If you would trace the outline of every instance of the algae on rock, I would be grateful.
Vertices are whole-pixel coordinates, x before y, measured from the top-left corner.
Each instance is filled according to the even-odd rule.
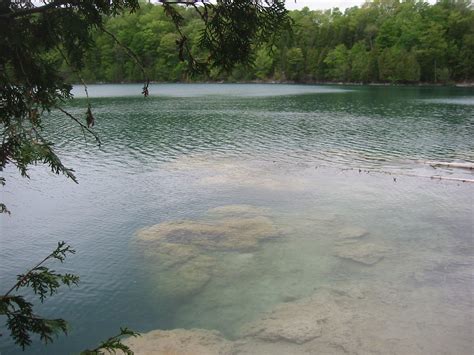
[[[157,281],[161,296],[168,295],[172,297],[185,297],[198,293],[211,279],[216,267],[217,262],[216,253],[241,252],[247,253],[256,250],[263,241],[278,236],[278,231],[269,217],[260,215],[265,209],[248,205],[231,205],[209,209],[206,218],[195,220],[187,220],[169,221],[141,229],[137,233],[137,241],[142,248],[147,259],[151,260],[157,271]]]

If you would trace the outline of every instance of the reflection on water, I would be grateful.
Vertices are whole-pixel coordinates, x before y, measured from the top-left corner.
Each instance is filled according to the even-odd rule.
[[[188,98],[213,97],[218,100],[221,97],[262,97],[281,96],[305,94],[313,94],[336,93],[347,92],[350,90],[341,88],[328,86],[296,85],[287,85],[277,84],[273,85],[265,84],[222,84],[218,85],[200,84],[165,84],[155,85],[153,84],[149,86],[149,92],[150,96]],[[131,84],[127,85],[113,85],[106,84],[102,85],[93,85],[88,88],[89,97],[115,97],[140,96],[141,90],[139,86]],[[85,93],[83,87],[75,87],[72,93],[77,98],[85,98]]]
[[[81,274],[81,287],[62,293],[40,307],[43,315],[66,317],[71,323],[71,334],[46,348],[37,345],[32,353],[65,353],[90,347],[125,325],[140,331],[181,328],[198,328],[220,331],[222,335],[202,331],[165,333],[146,336],[137,342],[138,348],[175,345],[185,338],[192,349],[206,344],[214,349],[251,354],[276,353],[323,353],[470,354],[473,346],[473,184],[450,181],[437,181],[419,177],[435,175],[474,178],[470,170],[432,168],[426,161],[473,161],[474,106],[455,102],[474,96],[471,89],[387,88],[350,88],[260,85],[155,86],[157,95],[148,99],[129,96],[133,90],[140,92],[139,86],[96,86],[89,91],[101,93],[93,101],[104,148],[99,149],[84,141],[76,126],[54,113],[47,128],[51,136],[59,136],[58,149],[65,162],[76,169],[81,184],[75,185],[40,168],[32,169],[32,181],[17,179],[14,170],[6,171],[7,185],[2,197],[14,214],[2,220],[0,284],[9,284],[17,274],[49,251],[57,240],[68,240],[79,252],[64,267]],[[20,352],[4,338],[0,343],[0,349],[8,353]],[[80,115],[85,102],[72,101],[70,109]]]
[[[463,105],[474,105],[474,97],[470,96],[466,96],[468,97],[445,98],[437,99],[428,99],[424,100],[425,103],[432,104],[442,104]]]

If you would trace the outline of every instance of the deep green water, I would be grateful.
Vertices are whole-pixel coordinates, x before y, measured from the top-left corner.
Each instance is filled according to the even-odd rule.
[[[420,303],[420,323],[435,324],[425,337],[439,337],[438,329],[448,334],[445,341],[452,354],[460,354],[473,345],[473,265],[474,184],[428,178],[434,175],[474,179],[474,173],[453,169],[432,169],[425,161],[474,162],[474,89],[461,88],[264,85],[152,85],[150,98],[140,97],[140,85],[97,85],[89,88],[102,144],[100,149],[66,118],[52,113],[45,126],[48,135],[54,137],[62,160],[77,171],[78,185],[39,166],[31,169],[31,180],[21,179],[12,168],[2,173],[8,181],[1,195],[13,215],[0,217],[1,290],[9,288],[15,277],[51,251],[59,239],[74,245],[77,254],[55,269],[73,271],[81,276],[80,287],[63,291],[38,307],[42,315],[66,318],[71,324],[70,334],[45,347],[36,342],[26,353],[63,354],[77,352],[111,335],[124,325],[138,331],[196,327],[221,330],[228,338],[237,338],[241,327],[282,302],[309,296],[322,286],[355,281],[369,288],[384,282],[415,293],[419,286],[433,290],[415,299]],[[207,212],[213,207],[244,204],[263,208],[279,236],[248,251],[205,251],[213,261],[207,282],[189,292],[181,291],[172,270],[164,270],[159,257],[153,256],[153,246],[137,242],[137,230],[168,221],[191,220],[213,223],[221,218]],[[334,255],[334,241],[342,227],[366,228],[371,241],[390,250],[381,261],[369,267]],[[20,353],[1,327],[0,352],[4,354]],[[76,99],[68,104],[69,111],[82,115],[86,102],[78,87]],[[438,312],[421,311],[428,304]]]

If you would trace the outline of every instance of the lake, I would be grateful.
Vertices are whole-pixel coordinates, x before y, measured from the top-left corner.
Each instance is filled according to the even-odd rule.
[[[13,214],[0,217],[1,290],[9,289],[16,275],[25,271],[54,249],[58,240],[65,240],[78,251],[63,264],[51,264],[55,270],[73,272],[81,276],[79,287],[65,288],[37,308],[40,315],[67,319],[71,331],[46,347],[36,341],[25,353],[68,354],[92,347],[125,326],[144,333],[155,329],[196,328],[218,330],[243,353],[322,353],[471,354],[473,347],[474,187],[472,170],[433,166],[429,162],[474,162],[474,88],[332,86],[241,84],[162,84],[150,86],[150,97],[142,98],[140,85],[89,85],[89,94],[102,144],[100,148],[69,119],[54,111],[45,121],[45,134],[56,142],[56,149],[65,164],[75,170],[79,184],[53,174],[43,165],[30,169],[31,180],[23,179],[11,166],[2,173],[7,183],[0,195]],[[74,88],[76,99],[66,104],[67,110],[83,118],[87,102],[81,87]],[[1,325],[0,352],[4,354],[24,353],[14,346]]]

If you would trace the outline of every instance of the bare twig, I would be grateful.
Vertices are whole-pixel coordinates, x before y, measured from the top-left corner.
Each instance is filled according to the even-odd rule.
[[[146,69],[145,68],[138,57],[129,47],[122,44],[115,35],[106,29],[105,28],[105,27],[101,25],[100,28],[103,32],[110,36],[114,41],[117,44],[132,58],[142,71],[145,82],[143,88],[142,93],[146,98],[149,94],[149,90],[148,89],[150,81],[146,73]]]
[[[162,3],[165,10],[165,14],[170,17],[180,38],[177,42],[179,49],[179,58],[181,61],[185,61],[183,53],[184,49],[188,58],[187,62],[191,70],[191,74],[195,73],[199,71],[204,67],[203,64],[196,60],[193,55],[190,48],[188,43],[188,39],[182,31],[180,24],[182,20],[182,16],[169,4],[173,4],[167,1]],[[186,5],[193,6],[206,24],[207,21],[200,11],[199,11],[194,3],[184,4]],[[203,2],[204,6],[206,4]],[[206,13],[207,15],[207,8]]]
[[[71,68],[78,77],[81,82],[82,86],[83,84],[84,91],[86,95],[88,106],[89,107],[91,106],[88,92],[88,88],[79,70],[77,69],[72,65],[67,57],[59,46],[56,46],[57,49],[68,66],[70,68]]]
[[[74,67],[69,61],[67,57],[64,53],[59,46],[57,48],[62,57],[65,61],[68,66],[73,70],[78,77],[82,84],[86,95],[87,105],[87,110],[86,112],[87,118],[86,120],[88,128],[94,126],[95,120],[95,119],[92,113],[92,107],[91,105],[87,86],[79,70]],[[84,137],[85,139],[85,132],[83,129]]]
[[[67,111],[58,106],[55,106],[57,109],[76,122],[80,126],[83,131],[86,131],[92,135],[95,139],[100,148],[101,145],[101,141],[98,135],[87,126],[84,124],[77,118]]]

